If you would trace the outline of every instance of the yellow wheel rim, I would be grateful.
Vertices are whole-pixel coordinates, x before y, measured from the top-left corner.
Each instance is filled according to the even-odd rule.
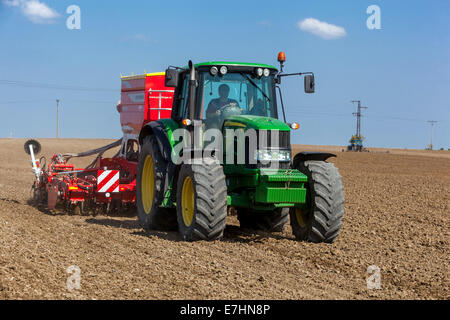
[[[145,213],[148,214],[150,213],[152,207],[154,195],[154,169],[153,160],[151,156],[147,155],[144,163],[142,177],[141,185],[142,195],[142,201]]]
[[[307,223],[306,222],[306,213],[303,209],[299,208],[296,208],[295,210],[296,218],[297,222],[300,227],[306,227]]]
[[[188,227],[192,224],[194,215],[194,189],[192,180],[188,175],[183,182],[182,191],[181,208],[182,212],[182,216],[184,224]]]

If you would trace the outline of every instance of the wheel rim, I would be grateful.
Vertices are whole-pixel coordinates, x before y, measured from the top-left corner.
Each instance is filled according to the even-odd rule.
[[[153,160],[151,156],[147,155],[144,163],[142,176],[141,187],[142,202],[145,214],[149,214],[152,207],[154,195],[154,169]]]
[[[192,180],[188,175],[183,182],[182,191],[182,205],[181,203],[182,216],[184,224],[188,227],[192,224],[194,215],[194,189]]]
[[[300,227],[306,227],[307,225],[307,216],[306,211],[300,208],[296,208],[295,210],[296,218],[297,222]]]

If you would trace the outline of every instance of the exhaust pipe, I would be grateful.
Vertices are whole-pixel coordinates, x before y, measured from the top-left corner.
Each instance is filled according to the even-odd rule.
[[[190,69],[189,94],[189,103],[190,111],[189,116],[191,121],[193,121],[195,117],[195,96],[197,84],[195,68],[193,63],[190,59],[188,64]]]
[[[202,126],[202,120],[195,120],[195,115],[196,93],[196,88],[198,84],[196,77],[196,72],[195,67],[192,61],[190,60],[188,65],[190,70],[189,93],[189,117],[191,121],[192,125],[190,127],[192,146],[193,154],[194,158],[201,158],[202,134],[201,130]]]

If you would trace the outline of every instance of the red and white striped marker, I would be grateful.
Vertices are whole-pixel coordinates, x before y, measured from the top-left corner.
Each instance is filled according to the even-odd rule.
[[[97,187],[97,192],[105,193],[109,192],[110,193],[114,193],[119,192],[119,176],[120,178],[119,170],[98,170]]]

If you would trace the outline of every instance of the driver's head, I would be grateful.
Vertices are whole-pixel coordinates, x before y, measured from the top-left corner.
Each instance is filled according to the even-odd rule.
[[[223,84],[219,86],[219,90],[218,88],[220,98],[224,99],[228,98],[228,96],[230,91],[230,87],[226,84]]]

